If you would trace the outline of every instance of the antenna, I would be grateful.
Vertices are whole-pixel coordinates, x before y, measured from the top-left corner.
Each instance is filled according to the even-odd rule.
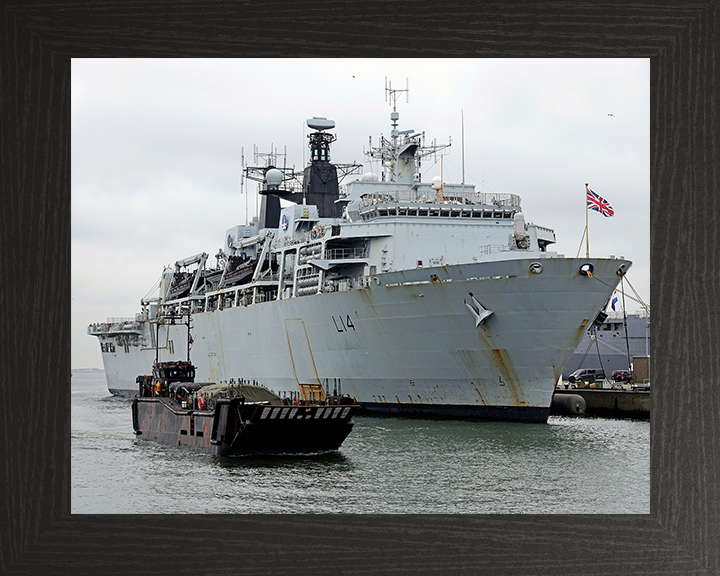
[[[241,163],[242,167],[241,172],[241,195],[243,194],[244,174],[245,167],[244,160],[244,148],[241,148]],[[246,194],[245,197],[245,219],[246,225],[249,224],[248,217],[248,199]]]
[[[406,92],[406,100],[409,100],[408,91],[409,93],[407,77],[406,80],[406,90],[393,90],[391,86],[391,82],[388,82],[386,76],[386,85],[385,92],[386,100],[392,105],[393,109],[390,116],[391,117],[392,127],[391,135],[393,148],[397,146],[397,140],[399,133],[397,129],[398,126],[399,114],[396,109],[396,103],[398,95],[402,92]]]
[[[391,85],[391,81],[389,82],[385,76],[385,101],[393,106],[393,111],[396,112],[396,103],[398,94],[404,92],[406,93],[406,103],[410,102],[409,101],[409,82],[407,77],[406,80],[406,89],[402,90],[393,90]]]
[[[461,147],[462,165],[462,180],[463,196],[465,193],[465,183],[464,178],[465,178],[464,155],[464,112],[465,111],[461,110],[461,133],[462,143]]]

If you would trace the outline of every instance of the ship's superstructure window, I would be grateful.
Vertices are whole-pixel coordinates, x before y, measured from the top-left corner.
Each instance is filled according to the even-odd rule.
[[[466,208],[460,209],[417,207],[406,207],[394,205],[390,206],[385,205],[377,208],[369,208],[361,213],[361,217],[365,222],[380,217],[404,216],[413,217],[469,218],[500,219],[512,219],[516,211],[512,210],[489,210]]]

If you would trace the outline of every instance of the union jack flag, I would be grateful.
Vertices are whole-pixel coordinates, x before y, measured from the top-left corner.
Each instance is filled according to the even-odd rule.
[[[611,217],[614,215],[614,211],[611,205],[604,199],[590,189],[586,187],[587,195],[587,208],[599,212],[606,217]]]

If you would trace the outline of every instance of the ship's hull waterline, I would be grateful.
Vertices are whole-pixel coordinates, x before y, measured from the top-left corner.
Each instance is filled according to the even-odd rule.
[[[572,259],[547,255],[409,270],[380,274],[366,288],[265,302],[192,315],[192,356],[199,380],[218,381],[234,378],[255,379],[276,390],[297,390],[299,386],[341,386],[342,393],[351,395],[369,413],[427,417],[546,421],[554,388],[563,368],[599,311],[605,306],[620,278],[617,270],[630,268],[627,261],[615,259]],[[157,327],[153,322],[141,322],[142,335],[137,346],[117,346],[103,353],[108,386],[113,395],[132,396],[137,392],[136,376],[147,372],[157,354],[150,331]],[[160,325],[158,358],[162,361],[186,358],[187,328],[182,325]],[[582,275],[579,270],[586,261],[594,266],[592,277]],[[476,325],[479,305],[493,313]],[[111,342],[114,336],[100,336],[101,342]]]

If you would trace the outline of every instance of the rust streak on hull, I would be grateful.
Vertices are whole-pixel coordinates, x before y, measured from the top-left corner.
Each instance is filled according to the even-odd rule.
[[[492,349],[491,352],[493,362],[500,372],[504,382],[508,389],[513,405],[518,406],[526,405],[526,403],[520,396],[518,391],[521,385],[513,363],[506,349]]]

